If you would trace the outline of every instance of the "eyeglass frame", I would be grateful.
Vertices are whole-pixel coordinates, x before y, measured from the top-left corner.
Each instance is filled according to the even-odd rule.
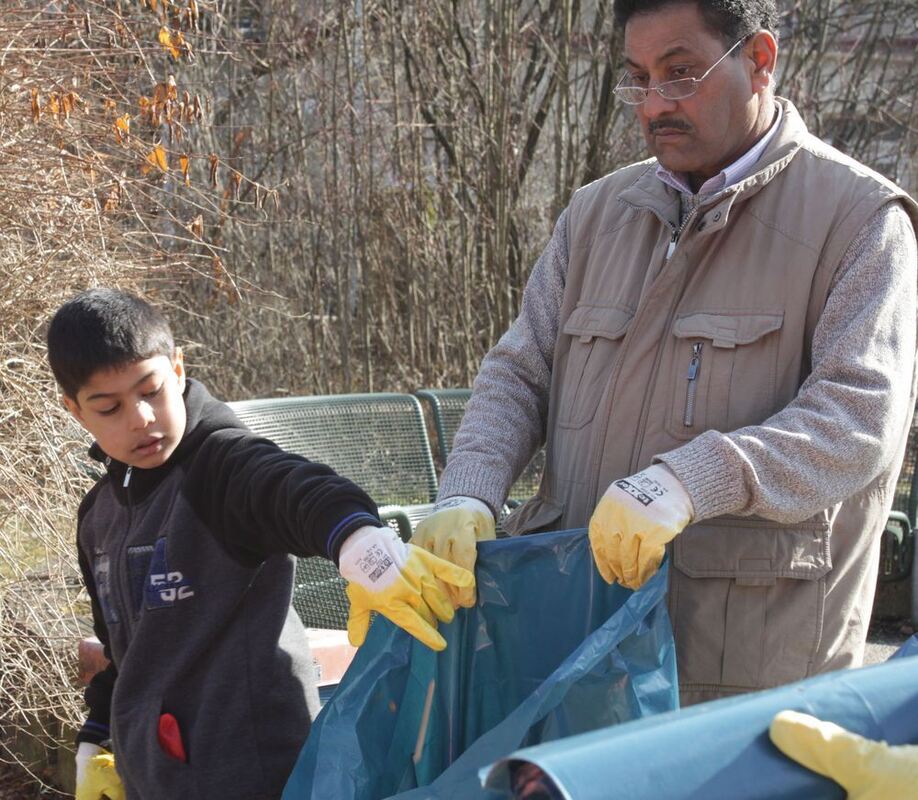
[[[745,43],[753,34],[748,34],[737,41],[713,64],[698,78],[692,77],[680,78],[669,81],[665,81],[654,86],[644,87],[631,85],[622,87],[622,83],[628,76],[626,72],[613,89],[613,93],[625,104],[635,106],[645,103],[651,91],[655,91],[665,100],[672,101],[683,100],[695,95],[702,81],[706,79],[714,69],[722,63],[739,45]],[[678,97],[667,97],[661,88],[675,84],[689,84],[693,85],[691,91]],[[627,90],[640,90],[643,94],[643,99],[637,102],[631,102],[622,95]]]

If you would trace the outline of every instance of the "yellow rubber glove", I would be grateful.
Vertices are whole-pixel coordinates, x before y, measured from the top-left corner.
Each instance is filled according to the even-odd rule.
[[[839,726],[796,711],[782,711],[777,714],[771,724],[769,733],[772,741],[784,754],[809,769],[835,781],[847,791],[849,800],[898,800],[918,796],[918,745],[889,746],[886,742],[868,740]]]
[[[94,744],[82,741],[78,747],[76,757],[76,800],[124,800],[125,794],[122,782],[116,771],[113,754]]]
[[[589,537],[594,560],[601,575],[607,583],[617,582],[628,588],[638,589],[657,571],[664,555],[666,544],[682,531],[691,520],[694,512],[690,497],[674,474],[664,465],[654,465],[636,474],[613,482],[600,500],[589,522]]]
[[[411,543],[473,573],[477,556],[477,541],[495,539],[495,519],[488,506],[476,498],[464,497],[452,497],[437,503],[432,513],[419,523],[411,539]],[[472,607],[476,601],[475,587],[460,587],[446,586],[454,607]]]
[[[455,613],[446,590],[447,586],[474,587],[474,577],[472,573],[411,544],[405,544],[391,528],[366,526],[354,532],[343,544],[339,556],[339,572],[348,582],[346,592],[350,601],[347,638],[356,648],[363,644],[369,625],[370,613],[375,610],[434,650],[444,650],[446,642],[436,629],[437,620],[450,623]]]

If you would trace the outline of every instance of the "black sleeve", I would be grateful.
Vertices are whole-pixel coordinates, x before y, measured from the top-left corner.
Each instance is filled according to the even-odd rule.
[[[108,632],[99,603],[91,564],[78,543],[78,560],[84,583],[90,597],[93,621],[94,633],[103,645],[105,657],[109,659],[108,667],[93,676],[84,693],[84,698],[89,710],[88,715],[77,735],[76,740],[78,744],[84,741],[100,745],[110,739],[110,712],[111,700],[117,674],[117,669],[111,661]],[[78,516],[78,530],[86,510],[91,503],[95,492],[91,492],[82,502]]]
[[[337,562],[341,544],[353,532],[363,525],[380,525],[376,505],[366,493],[351,481],[337,474],[329,467],[282,450],[272,442],[240,429],[226,429],[211,434],[201,445],[191,462],[184,490],[193,508],[232,558],[252,567],[274,553],[291,553],[298,556],[325,556]]]

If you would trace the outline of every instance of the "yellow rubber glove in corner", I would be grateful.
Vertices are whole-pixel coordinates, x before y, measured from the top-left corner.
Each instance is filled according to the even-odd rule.
[[[472,573],[411,544],[405,544],[391,528],[366,526],[354,532],[343,544],[339,556],[339,571],[348,583],[346,590],[350,603],[348,623],[348,639],[357,648],[364,643],[372,611],[378,612],[434,650],[444,650],[446,641],[436,630],[437,620],[448,623],[453,619],[455,611],[446,591],[447,587],[474,588],[474,577]]]
[[[617,582],[630,589],[638,589],[657,571],[664,555],[666,544],[682,531],[691,520],[694,512],[690,497],[674,474],[665,466],[657,464],[627,478],[614,481],[600,500],[589,522],[589,537],[594,560],[601,575],[607,583]]]
[[[777,714],[771,724],[769,733],[772,741],[784,754],[809,769],[835,781],[847,791],[849,800],[898,800],[918,796],[918,745],[891,746],[882,741],[872,741],[850,732],[839,726],[796,711],[782,711]]]
[[[76,758],[76,800],[125,800],[125,793],[122,782],[116,771],[113,754],[94,744],[81,742],[78,747]]]
[[[411,539],[411,543],[473,573],[477,557],[477,541],[495,539],[495,519],[488,506],[476,498],[464,497],[452,497],[437,503],[432,513],[419,523]],[[476,601],[475,588],[446,586],[454,607],[472,607]]]

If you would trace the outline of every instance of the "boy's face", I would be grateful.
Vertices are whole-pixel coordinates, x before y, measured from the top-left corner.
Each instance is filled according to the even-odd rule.
[[[74,398],[64,395],[64,402],[68,410],[95,439],[104,452],[112,458],[134,467],[148,469],[158,467],[166,462],[180,442],[186,426],[186,412],[183,398],[185,375],[181,350],[177,348],[173,359],[163,355],[135,362],[122,367],[101,369],[95,372]]]

